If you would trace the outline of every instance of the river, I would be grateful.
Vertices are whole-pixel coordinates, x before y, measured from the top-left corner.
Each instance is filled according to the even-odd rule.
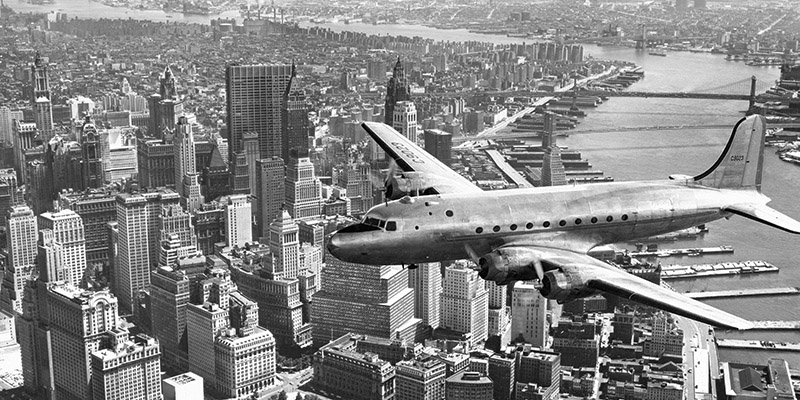
[[[716,160],[730,134],[730,129],[638,131],[575,134],[559,139],[560,144],[580,151],[594,166],[617,180],[662,179],[673,173],[694,174],[703,171]],[[675,281],[673,285],[680,291],[721,290],[725,289],[800,286],[800,270],[795,253],[800,246],[799,237],[738,217],[709,224],[710,233],[693,241],[669,243],[661,247],[696,247],[730,245],[735,247],[734,255],[672,259],[661,259],[663,263],[697,263],[739,260],[765,260],[781,268],[780,273]],[[644,68],[645,78],[633,86],[631,90],[652,91],[688,91],[722,86],[754,76],[761,82],[773,82],[780,75],[777,67],[754,67],[726,60],[721,55],[670,51],[667,57],[652,56],[643,51],[619,47],[601,47],[588,45],[585,53],[599,59],[631,60]],[[734,125],[747,107],[747,102],[737,101],[672,99],[613,98],[588,113],[581,123],[581,129],[667,125]],[[205,23],[220,16],[185,16],[181,14],[113,8],[87,0],[57,0],[52,4],[38,6],[20,2],[6,2],[18,12],[62,12],[83,18],[134,18],[158,21],[180,21]],[[797,200],[800,186],[800,167],[781,161],[768,147],[765,162],[763,192],[772,198],[771,206],[795,218],[800,218],[800,204]],[[442,30],[419,26],[328,23],[320,25],[337,31],[348,30],[380,35],[387,34],[455,41],[473,40],[494,42],[500,44],[524,42],[522,39],[472,33],[465,30]],[[710,304],[743,317],[755,320],[800,320],[799,296],[777,296],[779,297],[712,300]],[[787,358],[792,368],[800,368],[800,353],[730,350],[724,349],[720,352],[722,361],[763,362],[771,356]],[[800,342],[800,332],[762,332],[718,332],[720,337],[765,339]],[[231,11],[222,16],[237,17],[239,13]]]

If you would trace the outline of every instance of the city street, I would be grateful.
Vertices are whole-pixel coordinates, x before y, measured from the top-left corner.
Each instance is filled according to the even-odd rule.
[[[683,317],[675,317],[676,323],[684,331],[683,359],[683,367],[685,375],[684,394],[686,399],[693,400],[698,397],[702,398],[702,393],[710,393],[715,396],[715,389],[713,385],[708,385],[709,380],[719,378],[717,347],[714,343],[713,331],[708,325]],[[697,370],[698,363],[705,370]],[[698,357],[705,358],[707,353],[707,360],[694,358]]]

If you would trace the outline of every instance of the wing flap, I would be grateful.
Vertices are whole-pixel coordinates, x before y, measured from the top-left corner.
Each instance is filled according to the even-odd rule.
[[[800,234],[800,222],[784,214],[765,205],[755,204],[737,204],[724,207],[724,210],[765,224],[791,233]]]
[[[534,247],[541,254],[542,262],[561,268],[579,268],[582,275],[586,277],[586,285],[590,288],[613,294],[644,304],[715,326],[731,329],[749,329],[753,328],[753,323],[731,314],[685,296],[672,290],[652,283],[587,255],[566,250],[558,249]]]
[[[478,192],[482,190],[460,175],[389,126],[385,124],[373,122],[365,122],[361,124],[365,130],[388,155],[393,158],[399,167],[404,171],[408,172],[415,171],[424,174],[423,181],[429,183],[437,193],[453,193]]]

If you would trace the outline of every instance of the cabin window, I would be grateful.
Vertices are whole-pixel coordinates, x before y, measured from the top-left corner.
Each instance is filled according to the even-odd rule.
[[[475,231],[477,234],[481,234],[483,232],[483,228],[481,227],[477,227]]]
[[[561,220],[560,222],[559,220],[559,226],[563,226],[562,227],[566,225],[566,221],[565,220]]]
[[[607,222],[612,222],[613,220],[613,216],[608,216],[606,219]]]
[[[532,222],[528,222],[526,225],[526,229],[532,229],[534,225]]]
[[[495,232],[499,232],[501,228],[499,227],[501,226],[497,226],[497,225],[493,227],[493,231]]]
[[[578,225],[580,225],[582,223],[582,219],[578,218],[575,220],[575,224]]]
[[[592,217],[591,219],[591,223],[593,224],[598,222],[598,218],[596,217]]]
[[[512,224],[510,227],[511,232],[512,231],[515,231],[516,230],[518,226],[516,224]]]
[[[397,226],[396,221],[388,221],[386,225],[386,230],[389,231],[395,231],[397,230]]]
[[[550,226],[550,222],[549,221],[545,221],[543,224],[544,227],[547,228]]]
[[[454,214],[452,210],[447,210],[445,213],[447,217],[453,217]]]
[[[628,220],[628,216],[627,214],[623,214],[621,217],[622,220],[624,221]]]

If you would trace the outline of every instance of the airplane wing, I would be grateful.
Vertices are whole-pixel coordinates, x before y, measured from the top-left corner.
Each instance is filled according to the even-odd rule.
[[[587,287],[612,294],[683,316],[711,325],[731,329],[749,329],[754,326],[751,322],[688,297],[669,289],[652,283],[618,268],[587,255],[566,250],[548,248],[534,247],[535,251],[540,255],[542,264],[546,265],[546,269],[558,268],[564,271],[578,271]]]
[[[438,160],[392,128],[385,124],[373,122],[365,122],[361,124],[365,130],[388,155],[392,157],[400,168],[406,172],[418,172],[424,174],[423,180],[429,184],[438,193],[454,193],[477,192],[482,190]]]

